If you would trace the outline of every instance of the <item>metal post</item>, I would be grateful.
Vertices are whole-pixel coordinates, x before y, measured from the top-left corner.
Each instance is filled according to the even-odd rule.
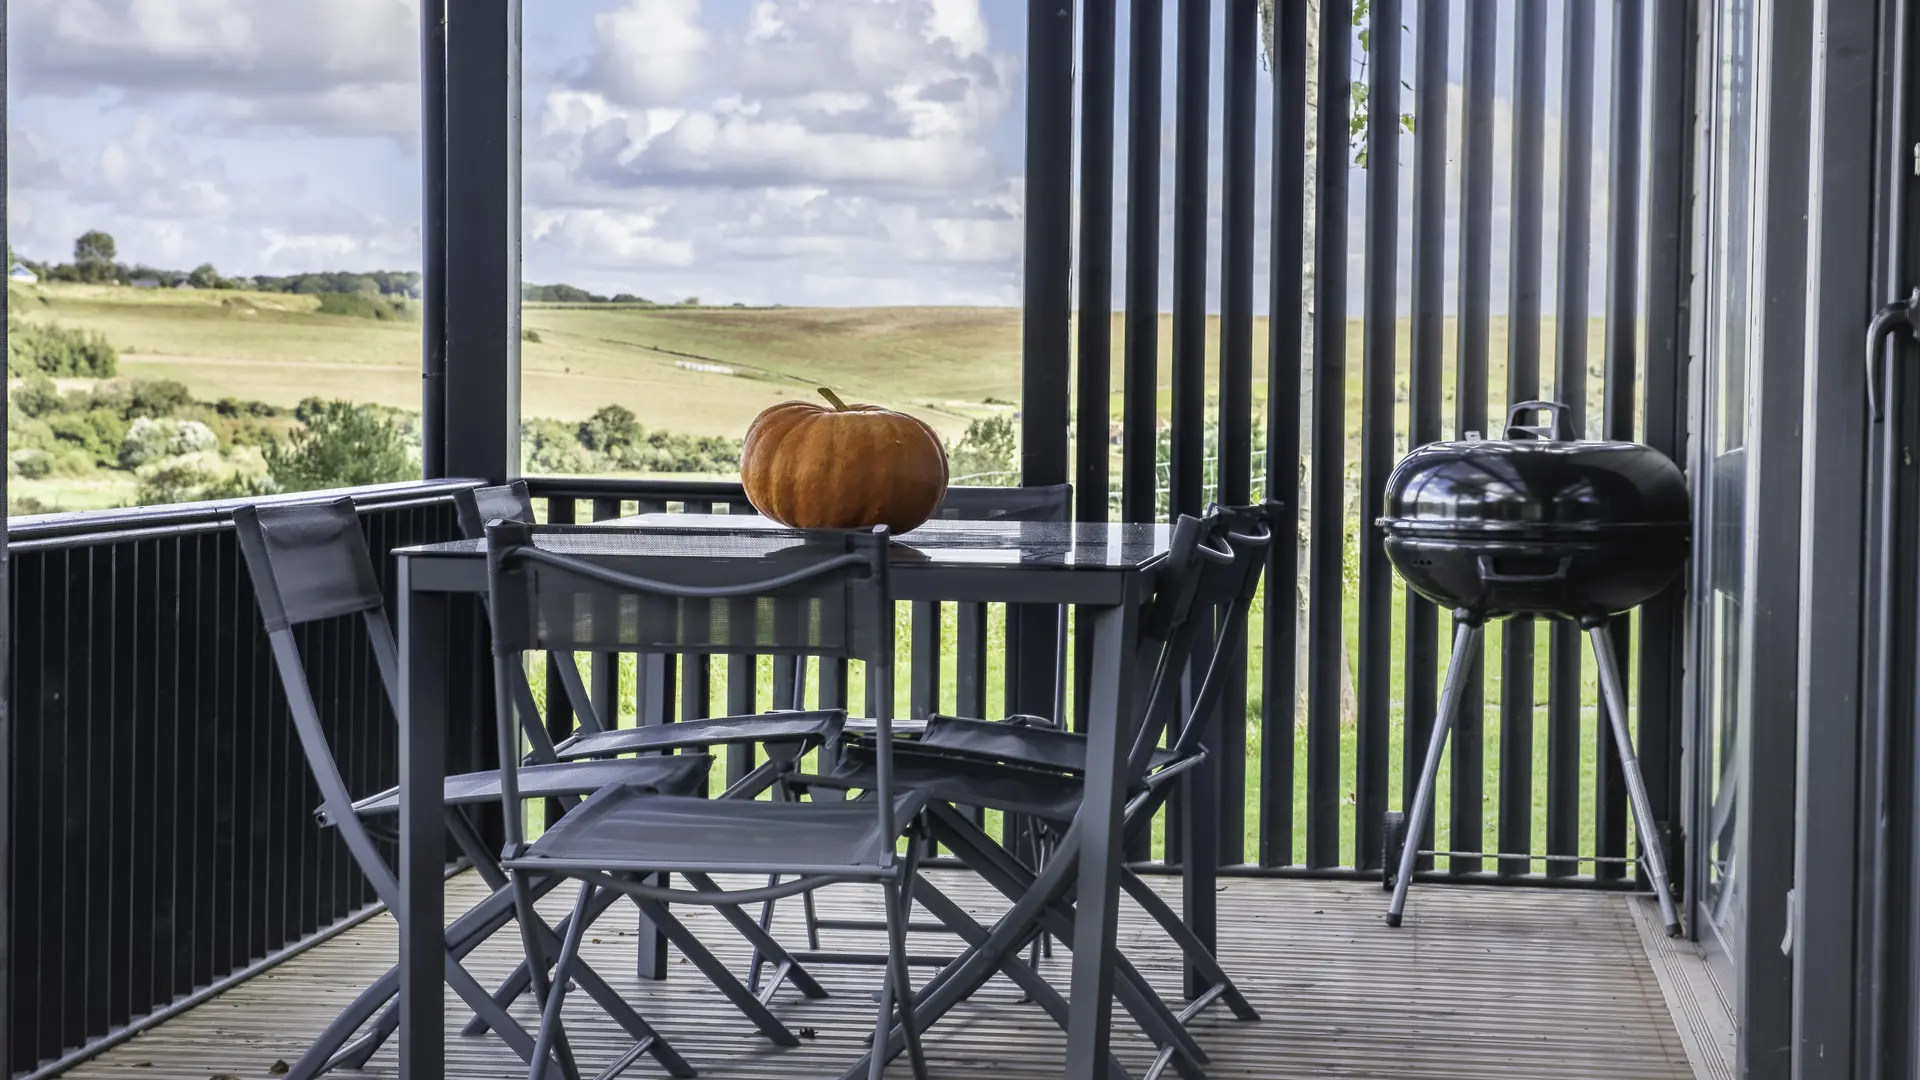
[[[1555,363],[1553,397],[1569,409],[1569,421],[1577,437],[1586,434],[1591,212],[1594,43],[1594,0],[1568,0],[1564,11],[1561,110],[1561,149]],[[1549,626],[1548,756],[1545,782],[1547,814],[1546,848],[1548,855],[1578,856],[1580,837],[1579,825],[1582,715],[1582,650],[1578,625],[1558,619]],[[1550,878],[1577,875],[1578,862],[1549,859],[1545,869]],[[1680,187],[1679,176],[1668,181]]]
[[[1302,383],[1306,71],[1307,18],[1305,4],[1281,4],[1275,14],[1272,69],[1273,87],[1272,189],[1267,421],[1267,496],[1289,508],[1274,525],[1266,572],[1263,638],[1264,656],[1286,660],[1264,664],[1261,727],[1260,866],[1282,866],[1294,862],[1295,725],[1298,691],[1295,662],[1297,640],[1301,432],[1299,403]]]
[[[520,0],[459,0],[446,10],[446,217],[472,226],[448,231],[445,243],[445,455],[442,466],[449,474],[503,482],[518,473],[520,366],[519,240]]]
[[[1647,181],[1643,198],[1647,307],[1644,315],[1643,441],[1683,464],[1686,458],[1694,212],[1694,7],[1682,4],[1660,4],[1651,13],[1648,89]],[[1639,747],[1643,772],[1656,818],[1661,821],[1670,874],[1682,875],[1685,860],[1683,746],[1685,742],[1682,665],[1686,636],[1686,583],[1684,578],[1641,606],[1638,650]]]
[[[1355,844],[1353,866],[1372,868],[1381,855],[1381,825],[1388,803],[1390,722],[1393,573],[1372,518],[1381,506],[1394,457],[1397,347],[1397,273],[1401,65],[1401,0],[1376,0],[1370,11],[1371,43],[1368,100],[1372,122],[1368,128],[1364,217],[1366,261],[1364,305],[1360,499],[1358,707]]]
[[[1149,522],[1157,519],[1157,409],[1160,231],[1160,131],[1162,111],[1162,0],[1131,0],[1128,106],[1127,196],[1123,383],[1122,516],[1126,522]]]
[[[1225,7],[1223,58],[1224,71],[1222,232],[1218,500],[1223,505],[1244,505],[1251,499],[1253,371],[1256,104],[1260,24],[1257,0],[1231,0]],[[1216,792],[1218,852],[1221,866],[1246,862],[1245,827],[1247,755],[1247,655],[1244,635],[1227,661],[1234,676],[1226,681],[1213,722],[1221,748]]]
[[[1442,385],[1445,309],[1446,164],[1448,152],[1448,40],[1451,20],[1449,0],[1430,0],[1419,8],[1416,30],[1415,115],[1418,119],[1414,138],[1412,272],[1409,397],[1410,449],[1442,439]],[[1408,589],[1405,594],[1406,628],[1403,699],[1404,716],[1402,806],[1411,806],[1415,798],[1421,747],[1427,742],[1437,706],[1438,612],[1436,605]],[[1424,849],[1433,848],[1431,833],[1408,837],[1408,844]]]
[[[445,415],[446,313],[447,171],[446,0],[420,0],[422,143],[422,360],[422,467],[425,480],[446,477]]]
[[[1463,119],[1459,241],[1458,304],[1455,437],[1486,432],[1491,299],[1493,143],[1497,0],[1467,0],[1465,24],[1466,60],[1463,82]],[[1480,851],[1483,841],[1482,795],[1484,780],[1484,669],[1478,657],[1466,677],[1456,724],[1451,775],[1450,848],[1456,851]],[[1450,871],[1467,874],[1481,869],[1480,859],[1451,858]]]
[[[1513,156],[1510,205],[1507,389],[1507,403],[1538,399],[1540,390],[1541,274],[1543,256],[1544,144],[1547,9],[1544,3],[1525,3],[1515,6]],[[1531,848],[1533,734],[1536,621],[1522,614],[1506,621],[1502,634],[1497,849],[1502,852],[1529,853]],[[1529,859],[1499,859],[1497,872],[1510,876],[1528,873]]]
[[[1344,800],[1340,745],[1343,615],[1345,384],[1347,317],[1348,158],[1341,149],[1349,144],[1352,0],[1322,0],[1320,27],[1316,228],[1314,260],[1311,559],[1309,618],[1307,863],[1312,869],[1339,865],[1340,817]]]
[[[1789,927],[1794,861],[1799,587],[1803,401],[1806,346],[1807,212],[1812,17],[1809,4],[1765,7],[1755,58],[1757,137],[1753,154],[1756,182],[1752,280],[1755,333],[1748,361],[1749,437],[1743,531],[1745,541],[1740,670],[1743,747],[1736,839],[1745,909],[1737,930],[1740,953],[1735,1019],[1744,1036],[1736,1046],[1739,1074],[1757,1080],[1790,1076],[1792,1005],[1792,962],[1780,947]]]
[[[14,1062],[11,1023],[15,962],[11,951],[13,790],[11,779],[15,737],[11,717],[12,622],[11,573],[7,536],[8,488],[5,470],[0,467],[0,1073],[10,1073],[25,1063]],[[0,99],[0,239],[7,235],[7,104]],[[5,9],[0,7],[0,85],[6,85],[7,63],[7,18]],[[7,410],[0,408],[0,448],[7,446]],[[9,300],[0,295],[0,326],[5,326]]]

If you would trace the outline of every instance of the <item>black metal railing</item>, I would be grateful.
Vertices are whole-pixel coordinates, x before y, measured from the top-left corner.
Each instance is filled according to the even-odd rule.
[[[12,753],[10,958],[9,1074],[47,1075],[308,946],[371,913],[374,897],[341,843],[314,823],[319,797],[300,752],[230,523],[231,502],[12,519],[9,524]],[[365,794],[390,786],[397,774],[396,728],[357,620],[305,627],[301,643],[330,739],[350,787]],[[395,485],[353,492],[384,580],[393,548],[456,537],[451,483]],[[480,723],[478,685],[450,688]],[[478,648],[483,624],[470,618],[454,629]],[[455,751],[460,768],[488,739],[480,738]]]

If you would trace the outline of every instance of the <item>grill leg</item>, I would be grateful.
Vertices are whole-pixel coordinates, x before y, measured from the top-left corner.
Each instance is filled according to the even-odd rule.
[[[1666,931],[1670,937],[1678,937],[1682,931],[1667,873],[1666,863],[1651,806],[1628,727],[1626,700],[1608,628],[1603,624],[1587,628],[1596,657],[1603,695],[1614,741],[1619,755],[1639,836],[1641,851],[1656,893]]]
[[[1483,626],[1480,621],[1461,618],[1428,750],[1422,768],[1413,804],[1407,811],[1407,839],[1402,852],[1386,922],[1390,928],[1401,925],[1409,887],[1418,864],[1420,844],[1435,797],[1437,774],[1448,736],[1465,690],[1465,682],[1481,643]]]

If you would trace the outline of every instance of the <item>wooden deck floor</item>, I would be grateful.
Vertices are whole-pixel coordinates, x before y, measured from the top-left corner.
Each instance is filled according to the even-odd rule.
[[[1231,880],[1220,894],[1222,959],[1263,1015],[1257,1022],[1234,1022],[1218,1008],[1196,1023],[1196,1034],[1214,1058],[1208,1075],[1218,1078],[1434,1077],[1623,1078],[1654,1080],[1692,1076],[1624,899],[1618,895],[1494,888],[1429,887],[1415,891],[1406,928],[1388,931],[1379,920],[1386,899],[1377,887],[1340,883]],[[395,927],[384,915],[69,1072],[71,1077],[158,1080],[270,1077],[277,1061],[290,1061],[354,993],[392,963]],[[834,1077],[858,1056],[872,1022],[873,969],[822,969],[818,973],[834,997],[817,1003],[784,993],[775,1008],[790,1025],[818,1033],[795,1050],[774,1049],[683,962],[663,984],[633,980],[632,907],[622,903],[597,925],[586,955],[701,1072],[714,1079]],[[1065,1036],[998,979],[931,1032],[927,1046],[934,1076],[1022,1080],[1060,1075]],[[1130,904],[1120,940],[1130,956],[1169,997],[1178,984],[1175,951]],[[626,1047],[583,994],[569,997],[570,1027],[583,1069],[596,1073]],[[450,1077],[523,1077],[524,1069],[497,1039],[450,1037]],[[517,958],[518,937],[510,930],[487,943],[468,963],[485,982],[501,977]],[[746,954],[737,937],[704,910],[686,909],[682,915],[740,971]],[[976,880],[950,871],[935,879],[985,922],[1002,906]],[[823,907],[870,917],[877,891],[843,886],[823,895]],[[1116,1042],[1133,1076],[1141,1075],[1148,1044],[1118,1010]],[[481,887],[471,874],[453,883],[449,909],[464,909]],[[396,1075],[391,1047],[357,1077]],[[782,939],[796,940],[798,902],[783,903]],[[645,1059],[625,1074],[634,1078],[665,1075]],[[1063,949],[1045,970],[1065,981]],[[916,949],[935,947],[943,939],[916,934]],[[889,1075],[908,1075],[903,1059]]]

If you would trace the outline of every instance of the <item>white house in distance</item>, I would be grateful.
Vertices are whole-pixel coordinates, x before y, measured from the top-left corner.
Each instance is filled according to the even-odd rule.
[[[37,274],[22,263],[15,263],[11,266],[8,276],[9,281],[27,284],[36,283],[38,279]]]

